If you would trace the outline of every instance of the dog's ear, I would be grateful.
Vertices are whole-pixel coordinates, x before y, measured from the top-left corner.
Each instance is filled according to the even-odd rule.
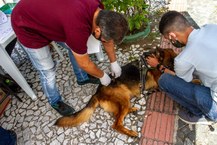
[[[148,47],[148,48],[145,49],[142,55],[144,59],[145,58],[146,58],[151,55],[151,51],[152,49]]]
[[[162,63],[164,56],[164,49],[163,49],[159,47],[157,47],[156,50],[156,54],[155,55],[158,59],[159,62]]]
[[[168,68],[172,70],[174,70],[174,59],[177,55],[174,51],[174,50],[169,48],[167,49],[163,49],[164,53],[163,60],[161,63]]]
[[[170,54],[172,58],[175,58],[177,56],[177,52],[176,54],[173,49],[170,49]]]
[[[149,48],[147,49],[146,50],[143,54],[143,57],[146,58],[152,55],[156,55],[155,56],[157,55],[156,51],[157,53],[156,49],[151,48]]]

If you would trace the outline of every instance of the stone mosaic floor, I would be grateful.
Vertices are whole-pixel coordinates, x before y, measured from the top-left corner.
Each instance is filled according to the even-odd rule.
[[[26,57],[22,57],[22,59],[15,60],[26,79],[32,85],[34,92],[36,92],[38,97],[38,101],[33,101],[23,92],[18,94],[23,100],[23,102],[19,102],[16,98],[13,98],[5,113],[0,118],[0,125],[5,128],[14,130],[18,136],[18,145],[69,145],[104,144],[116,144],[120,145],[127,144],[139,144],[139,139],[141,132],[138,138],[132,138],[118,133],[111,128],[113,121],[112,115],[105,112],[102,109],[98,108],[88,122],[77,127],[69,128],[59,128],[52,125],[60,115],[50,107],[39,83],[39,78],[37,73],[29,61]],[[80,86],[76,84],[76,79],[70,65],[66,51],[63,49],[63,53],[66,59],[60,63],[57,73],[57,83],[61,93],[66,102],[77,110],[81,109],[87,102],[91,96],[96,91],[97,85],[88,85]],[[216,132],[217,124],[213,125],[213,130],[208,126],[191,126],[184,124],[178,120],[178,124],[177,144],[184,144],[189,145],[193,144],[200,145],[208,145],[210,144],[215,145]],[[213,0],[208,1],[202,0],[189,0],[184,8],[200,27],[201,26],[206,23],[217,23],[217,19],[215,18],[217,1]],[[133,58],[131,57],[138,57],[139,53],[145,48],[155,46],[160,43],[160,37],[156,37],[153,41],[148,41],[151,43],[146,45],[140,44],[134,44],[127,48],[127,51],[122,49],[127,47],[118,48],[117,52],[119,61],[121,65],[125,64]],[[145,112],[145,100],[142,96],[141,98],[131,100],[133,106],[139,107],[141,109],[135,114],[129,114],[125,119],[125,126],[134,130],[140,132],[143,124],[143,119]],[[107,72],[109,63],[107,61],[99,63],[93,55],[93,60],[103,69]],[[54,58],[59,60],[59,56],[54,52]],[[180,3],[186,1],[172,0],[172,2],[176,1]],[[156,35],[153,33],[152,37]]]
[[[33,90],[37,95],[38,99],[36,101],[32,101],[23,91],[17,95],[24,101],[20,102],[15,98],[13,97],[11,102],[4,114],[0,118],[0,125],[6,129],[12,129],[17,133],[18,139],[18,145],[78,145],[95,144],[99,145],[110,144],[124,145],[125,144],[139,144],[145,111],[145,97],[135,98],[131,99],[132,106],[140,108],[136,114],[130,114],[126,116],[124,123],[126,127],[139,132],[139,136],[136,138],[129,137],[121,134],[113,130],[111,126],[114,120],[111,115],[98,107],[89,121],[77,127],[69,128],[59,128],[53,125],[56,120],[60,115],[50,107],[44,94],[43,93],[42,88],[39,81],[39,77],[29,60],[22,51],[18,48],[21,58],[15,53],[13,53],[12,57],[26,79],[32,86]],[[97,85],[90,84],[82,86],[77,85],[75,76],[70,63],[66,50],[60,48],[62,51],[65,58],[60,64],[58,68],[56,77],[57,79],[57,84],[62,96],[67,104],[71,105],[77,111],[84,107],[89,100],[92,94],[96,91]],[[147,42],[138,43],[138,42],[120,46],[116,50],[120,66],[125,64],[133,59],[138,58],[144,49],[156,47],[160,41],[160,36],[156,35],[156,31],[154,30]],[[107,56],[105,54],[105,61],[101,62],[97,61],[95,55],[92,55],[92,59],[99,67],[109,73],[109,65]],[[59,55],[54,50],[53,55],[53,59],[60,60]],[[158,6],[160,5],[162,0],[159,0]]]
[[[82,145],[83,144],[138,144],[141,134],[140,132],[138,138],[132,138],[118,133],[111,128],[114,120],[111,115],[100,108],[97,108],[94,114],[89,121],[77,127],[69,128],[59,128],[53,125],[55,121],[60,115],[54,110],[49,105],[46,98],[43,93],[41,85],[39,83],[39,78],[37,73],[28,59],[26,58],[21,60],[22,64],[18,67],[27,80],[32,85],[33,91],[37,94],[38,98],[36,101],[32,101],[23,91],[17,95],[24,101],[20,103],[16,98],[12,98],[12,101],[5,112],[3,116],[1,116],[0,123],[4,128],[14,130],[18,136],[18,145],[45,145],[76,144]],[[70,104],[77,111],[84,107],[92,95],[96,91],[97,85],[90,84],[82,86],[77,85],[75,76],[72,70],[67,53],[64,49],[60,48],[66,58],[60,64],[57,71],[57,84],[66,103]],[[126,117],[124,122],[125,126],[134,130],[141,132],[141,128],[143,124],[143,118],[145,111],[145,97],[141,97],[136,99],[132,99],[132,105],[139,108],[139,111],[135,114],[130,114]],[[120,48],[117,49],[118,60],[122,66],[133,58],[138,58],[141,51],[143,51],[145,47],[138,45],[132,45],[127,51]],[[97,63],[99,67],[108,72],[108,68],[109,64],[105,55],[105,62],[98,62],[93,54],[92,59]],[[53,52],[53,58],[57,60],[59,59],[59,55],[55,52]]]

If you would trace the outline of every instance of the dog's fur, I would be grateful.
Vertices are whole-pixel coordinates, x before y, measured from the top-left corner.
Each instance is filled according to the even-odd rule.
[[[133,137],[137,136],[138,134],[136,131],[130,130],[124,127],[123,124],[124,119],[127,114],[139,110],[135,107],[131,107],[130,98],[136,96],[140,96],[140,77],[139,62],[135,61],[128,64],[122,67],[122,75],[114,81],[108,86],[99,85],[95,94],[91,98],[87,105],[81,110],[75,113],[69,117],[61,117],[56,121],[55,125],[62,127],[70,127],[77,126],[89,120],[89,119],[95,110],[97,106],[101,106],[105,111],[112,112],[115,118],[115,121],[112,127],[119,132]],[[146,85],[146,90],[156,86],[152,84],[157,84],[157,80],[160,76],[160,72],[154,69],[148,71]],[[173,57],[172,51],[168,50],[163,50],[158,54],[157,52],[156,54],[165,66],[169,64],[170,57]]]

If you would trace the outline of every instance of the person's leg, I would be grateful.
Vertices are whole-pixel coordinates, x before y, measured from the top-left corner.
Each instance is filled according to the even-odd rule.
[[[48,102],[52,105],[56,103],[61,100],[61,96],[56,86],[56,77],[55,79],[56,73],[56,62],[54,62],[51,56],[50,49],[49,51],[49,46],[47,46],[37,49],[33,49],[23,46],[24,49],[27,53],[32,63],[37,70],[38,70],[40,77],[41,84],[44,92],[48,99]]]
[[[62,102],[61,96],[56,86],[56,67],[57,63],[52,61],[54,60],[52,59],[49,46],[41,47],[43,48],[34,49],[28,48],[22,45],[23,49],[25,50],[29,57],[31,61],[34,66],[38,71],[40,76],[40,80],[42,85],[43,90],[48,99],[49,104],[57,111],[62,115],[69,115],[73,113],[74,111],[75,110]]]
[[[72,67],[76,76],[78,82],[79,81],[81,82],[89,79],[88,76],[88,74],[83,70],[79,67],[74,57],[74,56],[71,51],[70,48],[65,45],[65,43],[61,42],[57,42],[61,47],[62,45],[62,47],[67,49],[71,64],[72,64]]]
[[[14,131],[8,130],[5,129],[0,126],[0,145],[16,145],[17,139],[16,133]]]
[[[187,82],[180,78],[166,73],[162,74],[159,80],[159,85],[162,90],[169,94],[170,97],[177,102],[182,106],[188,109],[190,112],[199,117],[205,115],[212,120],[216,120],[217,113],[216,108],[216,104],[212,99],[211,95],[210,94],[209,88],[189,82]]]
[[[88,83],[98,84],[100,83],[99,79],[93,77],[89,75],[83,70],[79,67],[70,48],[63,42],[57,42],[57,44],[58,44],[64,48],[67,49],[71,64],[77,79],[77,83],[80,85],[82,85]]]
[[[182,106],[188,109],[194,114],[199,116],[203,114],[196,104],[196,100],[194,98],[194,93],[193,88],[194,88],[193,84],[185,82],[185,81],[180,78],[176,76],[171,75],[166,73],[162,74],[158,81],[159,85],[159,86],[164,92],[168,93],[171,98]]]
[[[195,85],[194,89],[196,102],[198,106],[205,116],[206,116],[210,119],[214,121],[217,121],[217,103],[213,100],[211,95],[210,88],[203,86],[199,85]]]

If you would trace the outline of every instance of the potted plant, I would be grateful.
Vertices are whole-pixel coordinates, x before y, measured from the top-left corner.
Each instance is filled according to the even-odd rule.
[[[128,21],[129,27],[129,32],[125,38],[124,37],[124,42],[126,42],[133,41],[137,39],[146,37],[150,32],[150,25],[148,20],[148,16],[149,12],[148,9],[149,5],[147,4],[146,4],[144,0],[102,0],[103,5],[104,3],[105,9],[106,9],[115,11],[121,13],[125,16]]]

